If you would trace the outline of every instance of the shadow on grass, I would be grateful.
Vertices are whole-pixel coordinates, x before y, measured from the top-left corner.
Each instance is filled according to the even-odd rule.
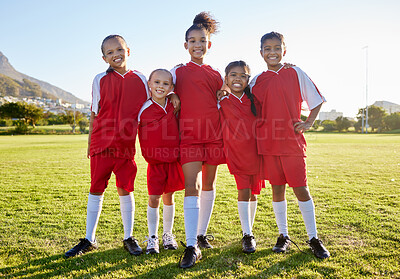
[[[269,249],[260,249],[256,253],[247,255],[242,252],[240,246],[236,243],[222,247],[203,251],[203,259],[190,269],[180,269],[177,264],[183,251],[182,247],[176,251],[166,251],[162,249],[160,255],[151,255],[131,256],[122,248],[91,252],[81,256],[67,259],[62,255],[56,255],[30,260],[25,263],[0,269],[0,275],[4,278],[45,278],[58,277],[89,278],[95,276],[117,277],[122,278],[174,278],[181,274],[189,278],[229,277],[264,278],[292,271],[301,270],[311,262],[318,261],[312,254],[302,254],[296,250],[284,255],[277,255]],[[317,267],[316,272],[326,275],[332,274],[333,270],[325,267]],[[278,256],[282,256],[281,261]]]

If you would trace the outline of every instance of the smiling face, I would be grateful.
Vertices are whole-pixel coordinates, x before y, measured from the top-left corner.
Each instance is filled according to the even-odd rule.
[[[211,42],[209,41],[208,36],[205,30],[203,29],[197,30],[197,29],[189,32],[187,41],[184,43],[184,47],[188,50],[191,57],[191,61],[192,61],[200,65],[203,64],[203,59],[208,50],[211,46]]]
[[[124,40],[117,38],[112,38],[104,42],[102,52],[103,50],[103,60],[110,65],[113,69],[121,74],[125,74],[127,70],[127,66],[126,59],[130,54],[130,50],[127,46]]]
[[[264,41],[260,51],[260,53],[264,60],[267,64],[269,70],[277,71],[278,70],[282,67],[281,61],[286,52],[285,47],[279,38],[271,38],[271,39],[267,39]]]
[[[171,74],[169,72],[161,70],[156,70],[158,71],[153,72],[150,79],[149,78],[148,84],[152,97],[153,100],[163,106],[165,105],[165,99],[168,93],[170,93],[173,89],[174,88]]]
[[[247,87],[249,79],[250,76],[248,72],[244,67],[240,66],[236,66],[231,69],[227,75],[226,74],[225,81],[226,85],[230,88],[231,93],[238,97],[239,98],[241,97],[245,88]]]

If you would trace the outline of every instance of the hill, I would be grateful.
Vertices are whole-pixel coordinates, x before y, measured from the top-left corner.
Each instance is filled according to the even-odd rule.
[[[87,104],[87,102],[80,99],[68,92],[44,81],[42,81],[19,72],[10,64],[8,59],[0,50],[0,74],[2,74],[0,77],[0,91],[2,84],[6,84],[15,89],[9,89],[8,91],[4,91],[4,94],[12,96],[16,96],[11,93],[6,92],[14,92],[14,94],[19,93],[18,96],[25,97],[37,96],[55,99],[61,99],[66,102],[72,103],[76,103]],[[38,84],[39,88],[36,88]]]

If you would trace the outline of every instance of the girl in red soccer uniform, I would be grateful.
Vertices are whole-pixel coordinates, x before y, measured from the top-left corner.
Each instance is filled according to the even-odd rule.
[[[264,35],[261,39],[261,48],[260,53],[269,69],[255,77],[251,82],[252,92],[262,105],[261,121],[257,127],[257,142],[258,152],[262,155],[261,168],[262,178],[267,178],[272,186],[273,200],[273,207],[280,235],[273,249],[274,252],[285,252],[289,245],[289,241],[287,221],[287,204],[285,196],[286,184],[292,187],[297,198],[299,207],[303,217],[309,239],[309,244],[315,256],[319,258],[326,258],[330,256],[328,251],[317,236],[314,204],[307,186],[306,167],[305,159],[306,153],[306,143],[303,132],[312,126],[325,99],[319,92],[315,85],[303,71],[297,67],[285,68],[280,62],[286,51],[282,34],[272,32]],[[311,111],[306,122],[301,121],[301,105],[304,100]]]
[[[86,236],[77,245],[65,253],[65,257],[73,257],[97,248],[95,233],[102,207],[103,195],[112,172],[115,174],[117,190],[120,197],[121,214],[124,228],[124,238],[123,242],[124,248],[134,255],[139,255],[143,252],[137,241],[132,235],[133,230],[135,205],[133,196],[134,184],[137,168],[134,160],[135,150],[135,142],[137,130],[137,120],[138,114],[144,102],[148,99],[148,95],[146,78],[140,73],[128,69],[126,60],[130,54],[130,50],[122,37],[118,35],[110,35],[104,39],[101,48],[104,61],[109,64],[109,68],[106,72],[99,74],[94,78],[92,92],[92,102],[88,146],[88,159],[90,156],[91,184],[87,205]]]
[[[223,86],[223,80],[221,74],[210,66],[203,63],[204,57],[211,45],[210,35],[216,32],[217,23],[208,13],[202,12],[196,16],[191,27],[186,31],[184,47],[188,50],[191,58],[190,62],[184,65],[176,67],[172,71],[175,87],[175,93],[179,96],[181,103],[181,109],[179,118],[180,138],[181,136],[180,151],[181,161],[185,179],[184,218],[187,247],[179,267],[186,268],[193,266],[201,257],[199,246],[203,248],[213,248],[207,241],[206,233],[215,200],[215,185],[217,166],[225,162],[219,115],[217,104],[216,92]]]
[[[253,253],[256,249],[256,243],[252,231],[256,211],[257,201],[256,195],[260,193],[261,188],[266,186],[264,181],[260,179],[259,171],[260,167],[260,160],[257,150],[255,130],[257,110],[256,104],[260,112],[259,103],[255,101],[248,86],[250,74],[250,67],[243,61],[233,61],[225,68],[225,84],[230,88],[230,93],[219,101],[222,126],[224,149],[227,163],[230,173],[234,175],[236,181],[238,192],[238,206],[239,216],[241,223],[243,236],[242,241],[242,250],[246,253]]]
[[[181,165],[178,161],[179,155],[179,138],[178,121],[174,113],[174,108],[170,100],[165,96],[173,90],[172,74],[167,70],[159,69],[152,72],[149,78],[148,86],[152,96],[152,98],[146,101],[139,113],[139,138],[142,154],[148,163],[147,176],[147,183],[149,198],[147,213],[148,229],[149,235],[147,241],[147,246],[146,253],[149,254],[159,253],[158,227],[159,221],[159,209],[161,197],[163,201],[163,234],[162,238],[164,248],[175,250],[178,246],[172,233],[172,229],[174,221],[175,206],[174,201],[174,191],[184,190],[184,178]]]

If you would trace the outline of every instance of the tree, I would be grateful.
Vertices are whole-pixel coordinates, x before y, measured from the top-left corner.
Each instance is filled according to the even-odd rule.
[[[383,119],[384,125],[385,123],[385,128],[388,130],[393,130],[400,129],[400,114],[398,111],[397,113],[393,113],[384,117]]]
[[[368,107],[368,123],[372,130],[373,132],[375,129],[380,130],[384,127],[384,124],[383,119],[386,114],[385,110],[383,108],[375,106],[372,106],[374,105]]]
[[[64,114],[59,117],[63,120],[63,123],[68,124],[71,126],[73,134],[74,133],[75,133],[76,124],[78,123],[85,117],[81,112],[72,110],[67,110]]]
[[[43,118],[43,111],[42,109],[37,107],[33,104],[26,104],[24,110],[25,108],[25,117],[24,117],[28,125],[29,124],[30,124],[35,128],[36,123],[41,119]]]
[[[85,133],[86,127],[88,127],[89,123],[89,120],[85,117],[83,117],[78,123],[80,131],[82,132],[80,133]]]
[[[6,118],[4,119],[14,118],[18,119],[16,127],[16,132],[26,133],[28,130],[28,125],[30,124],[34,127],[37,122],[43,117],[43,112],[41,108],[39,108],[32,104],[28,104],[23,102],[19,102],[15,103],[7,103],[3,104],[0,108],[0,118]]]
[[[321,126],[325,129],[323,130],[329,132],[336,130],[337,129],[336,126],[336,122],[334,121],[329,120],[325,120],[321,122]]]
[[[336,121],[336,126],[339,132],[342,131],[347,131],[350,126],[351,128],[351,122],[347,118],[340,116],[341,117],[337,117],[335,121]]]
[[[317,130],[321,124],[321,120],[315,120],[312,127],[313,127],[313,129]]]

